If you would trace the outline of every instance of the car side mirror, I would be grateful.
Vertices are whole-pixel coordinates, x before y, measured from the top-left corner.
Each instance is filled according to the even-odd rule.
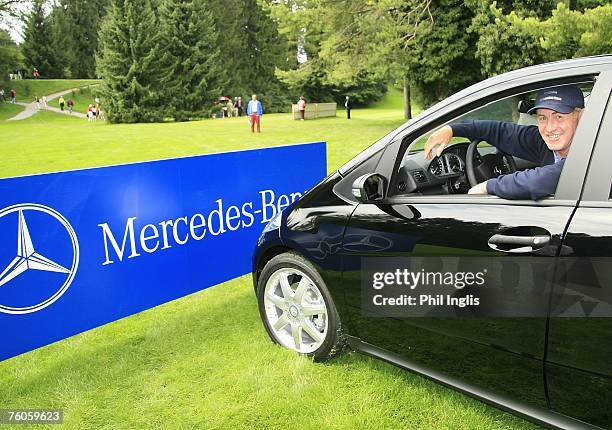
[[[359,177],[353,182],[352,189],[352,193],[360,202],[365,203],[379,202],[383,199],[387,181],[384,176],[376,173],[369,173]]]

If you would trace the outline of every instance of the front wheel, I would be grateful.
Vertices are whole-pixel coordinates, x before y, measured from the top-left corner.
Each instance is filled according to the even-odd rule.
[[[323,280],[312,264],[298,254],[290,252],[276,256],[267,263],[259,277],[257,291],[259,311],[265,327],[272,340],[286,348],[312,357],[317,361],[324,361],[341,349],[341,326],[338,314],[330,294]]]

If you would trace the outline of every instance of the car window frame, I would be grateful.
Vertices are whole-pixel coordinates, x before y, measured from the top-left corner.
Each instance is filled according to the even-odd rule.
[[[612,198],[610,198],[612,183],[612,170],[609,165],[612,155],[612,119],[612,71],[601,73],[601,95],[605,100],[606,105],[603,110],[601,120],[597,131],[597,135],[594,148],[591,155],[582,190],[580,206],[601,206],[612,207]]]
[[[597,135],[587,126],[599,113],[600,120],[604,110],[599,107],[597,100],[593,101],[593,96],[596,91],[596,87],[604,71],[596,71],[586,74],[581,71],[576,73],[560,77],[558,71],[555,76],[539,76],[527,82],[518,82],[513,86],[504,85],[496,91],[489,91],[481,97],[461,106],[423,124],[417,128],[412,128],[398,134],[390,146],[396,146],[395,158],[392,162],[394,166],[390,170],[389,191],[395,184],[397,179],[399,167],[406,150],[414,140],[427,133],[466,114],[498,100],[552,86],[581,83],[595,79],[588,106],[576,132],[579,140],[588,143],[580,148],[574,147],[570,150],[570,155],[582,154],[582,156],[568,157],[561,176],[571,177],[583,176],[588,163],[584,161],[585,155],[590,155]],[[558,186],[554,196],[535,201],[531,200],[507,200],[496,196],[486,195],[429,195],[425,196],[409,195],[388,195],[385,201],[396,204],[411,202],[451,203],[468,202],[477,204],[540,205],[575,205],[580,195],[573,187],[563,186],[568,190]],[[384,155],[389,156],[394,152],[388,148]],[[387,157],[386,164],[391,161]]]

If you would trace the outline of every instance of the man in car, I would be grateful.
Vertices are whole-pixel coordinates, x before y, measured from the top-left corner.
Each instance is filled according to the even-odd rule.
[[[491,194],[507,199],[537,199],[554,194],[563,166],[571,145],[584,105],[584,98],[580,89],[574,84],[545,89],[537,93],[535,106],[527,112],[536,113],[538,126],[522,126],[510,122],[477,120],[473,120],[447,125],[436,131],[428,138],[424,151],[425,160],[433,158],[433,147],[438,146],[436,154],[439,157],[454,135],[472,140],[483,140],[494,146],[503,152],[537,163],[540,167],[499,176],[480,183],[470,189],[468,194]]]

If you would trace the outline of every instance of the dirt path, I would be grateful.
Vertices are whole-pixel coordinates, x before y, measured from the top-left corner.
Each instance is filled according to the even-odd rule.
[[[49,102],[54,99],[58,98],[63,95],[70,93],[73,91],[85,88],[91,86],[87,84],[87,86],[69,89],[46,96],[48,105],[46,109],[47,110],[63,114],[74,116],[81,118],[87,118],[85,114],[78,112],[73,112],[71,115],[66,108],[63,112],[58,108],[49,106]],[[13,117],[8,119],[9,121],[16,120],[21,120],[26,119],[32,116],[41,110],[45,110],[42,106],[42,102],[40,110],[36,105],[36,102],[29,103],[16,103],[26,108],[23,111]]]

